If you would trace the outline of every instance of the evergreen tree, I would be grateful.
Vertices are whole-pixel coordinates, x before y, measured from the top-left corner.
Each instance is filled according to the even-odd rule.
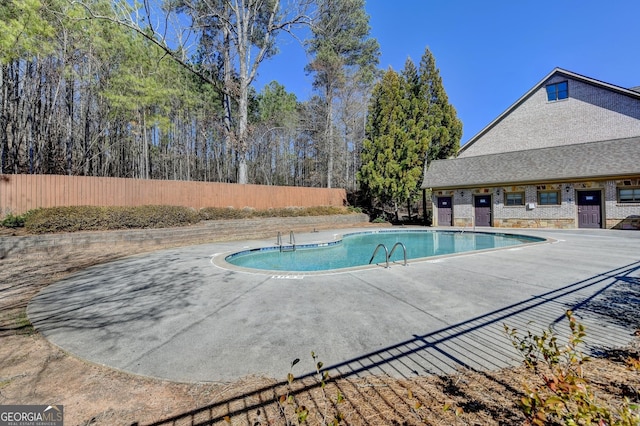
[[[362,166],[358,174],[358,179],[361,186],[371,198],[378,201],[382,206],[390,204],[394,206],[394,211],[397,219],[398,205],[408,199],[411,193],[421,179],[422,169],[413,166],[420,161],[419,153],[416,149],[416,141],[411,139],[407,127],[410,121],[407,113],[410,109],[410,102],[403,79],[394,71],[389,69],[374,89],[370,106],[366,134],[361,155]]]
[[[313,87],[320,91],[320,96],[324,101],[327,115],[325,121],[326,125],[324,133],[325,149],[327,153],[327,187],[332,187],[334,160],[334,101],[340,88],[344,86],[346,77],[357,78],[370,81],[378,64],[379,46],[376,40],[370,37],[369,17],[364,8],[364,0],[317,0],[318,19],[314,23],[312,27],[313,37],[308,43],[310,53],[314,56],[310,64],[306,67],[307,71],[314,74]]]
[[[420,76],[412,60],[408,58],[402,73],[405,89],[407,112],[406,110],[407,121],[405,125],[408,137],[411,142],[413,149],[411,153],[411,157],[412,161],[407,162],[407,167],[413,168],[411,176],[418,173],[422,174],[430,142],[430,128],[431,120],[428,112],[429,108],[429,103],[428,98],[425,93],[425,87],[422,83]],[[409,195],[406,200],[409,214],[411,216],[411,205],[413,200],[419,195],[421,180],[418,180],[413,187],[409,189]]]
[[[429,125],[429,137],[428,152],[426,156],[427,162],[439,159],[443,159],[455,156],[459,148],[462,134],[462,123],[457,117],[456,109],[449,103],[433,54],[427,47],[420,62],[419,77],[422,95],[426,97],[427,105],[426,111]]]
[[[257,100],[258,106],[259,122],[265,124],[270,128],[281,127],[285,127],[295,125],[295,116],[297,104],[297,99],[295,94],[287,92],[285,87],[276,81],[272,81],[263,88],[262,92],[258,95]]]
[[[284,86],[275,81],[266,85],[256,99],[256,116],[252,125],[256,139],[253,145],[254,154],[252,158],[255,175],[254,182],[261,184],[290,185],[291,175],[290,171],[295,168],[295,161],[292,141],[297,130],[298,118],[298,102],[295,94],[287,92]]]
[[[34,56],[40,53],[44,53],[51,49],[49,40],[54,34],[54,28],[50,25],[45,16],[47,11],[39,0],[3,0],[0,4],[0,64],[15,59]]]
[[[367,133],[361,156],[362,167],[358,176],[361,187],[371,196],[383,204],[393,204],[397,220],[399,203],[407,202],[410,211],[411,200],[419,194],[425,163],[435,159],[448,158],[457,152],[462,131],[462,125],[456,114],[455,109],[450,105],[431,51],[427,48],[418,70],[410,58],[407,60],[401,77],[390,69],[385,75],[382,81],[376,86],[370,105]]]

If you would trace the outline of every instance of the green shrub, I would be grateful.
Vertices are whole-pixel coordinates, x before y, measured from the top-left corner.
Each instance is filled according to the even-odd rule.
[[[257,211],[256,215],[260,217],[291,217],[308,216],[307,211],[312,208],[304,208],[288,207],[286,208],[276,208],[264,210]]]
[[[23,223],[26,230],[32,233],[68,232],[87,230],[110,230],[136,228],[158,228],[184,226],[196,223],[203,220],[243,219],[265,217],[286,217],[331,215],[352,213],[347,208],[337,207],[284,208],[278,209],[257,210],[250,208],[237,209],[231,208],[203,208],[199,212],[187,207],[171,206],[104,207],[94,206],[76,206],[72,207],[60,207],[44,208],[33,210],[21,217],[7,217],[7,223]]]
[[[239,219],[244,219],[254,217],[255,213],[255,210],[250,208],[238,209],[230,207],[223,208],[217,207],[208,207],[202,208],[199,212],[200,218],[203,220],[216,220]]]
[[[199,222],[200,218],[198,214],[195,210],[186,207],[170,206],[139,206],[135,207],[108,208],[106,213],[107,219],[107,229],[138,228],[161,228],[190,225]]]
[[[319,206],[317,207],[311,207],[306,209],[307,216],[321,216],[343,214],[348,214],[357,213],[350,209],[345,207],[325,206]]]
[[[341,207],[321,206],[315,207],[298,207],[276,208],[260,210],[256,210],[251,208],[235,209],[230,207],[226,208],[217,208],[211,207],[201,209],[199,213],[202,220],[246,219],[251,218],[280,217],[322,216],[344,214],[352,214],[351,210]]]
[[[25,222],[25,228],[32,233],[63,232],[70,232],[88,229],[99,229],[99,224],[103,222],[101,218],[102,212],[102,208],[98,207],[82,206],[76,207],[63,207],[41,208],[32,211]]]
[[[28,215],[25,221],[25,227],[29,232],[36,233],[61,232],[71,232],[85,230],[111,230],[133,228],[158,228],[189,225],[198,222],[200,218],[195,210],[184,207],[168,206],[107,207],[89,206],[75,206],[73,207],[58,207],[39,209],[35,210]]]
[[[26,215],[18,215],[8,214],[0,223],[1,226],[9,228],[13,228],[24,227]]]

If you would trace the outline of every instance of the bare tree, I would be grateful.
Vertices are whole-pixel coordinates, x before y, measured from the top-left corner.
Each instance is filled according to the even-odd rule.
[[[204,80],[218,88],[221,93],[226,113],[225,126],[227,143],[234,144],[238,155],[238,183],[248,183],[247,163],[248,145],[248,108],[249,88],[256,77],[260,63],[277,53],[276,38],[281,32],[295,35],[295,29],[310,22],[308,15],[312,0],[294,0],[284,6],[280,0],[184,0],[168,1],[160,4],[145,0],[138,9],[132,7],[129,1],[114,2],[114,8],[111,14],[100,13],[85,3],[87,9],[93,18],[106,19],[137,31],[164,50],[168,56],[177,61]],[[232,101],[235,101],[236,110],[234,113]],[[180,22],[189,22],[185,26]]]
[[[335,122],[335,101],[339,99],[339,91],[344,87],[347,79],[359,78],[363,81],[370,80],[378,63],[379,49],[378,42],[369,36],[369,17],[366,13],[363,0],[318,0],[317,18],[312,25],[313,36],[308,42],[308,50],[314,56],[307,67],[307,71],[314,74],[314,85],[325,104],[326,112],[326,125],[323,136],[325,149],[327,153],[327,168],[326,187],[333,187],[336,145]]]

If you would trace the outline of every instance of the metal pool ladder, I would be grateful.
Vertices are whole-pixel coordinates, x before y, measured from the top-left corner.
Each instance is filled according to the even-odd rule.
[[[406,247],[402,242],[395,243],[390,252],[384,244],[380,243],[375,249],[368,263],[371,264],[377,253],[380,248],[383,248],[385,251],[385,256],[386,264],[385,268],[389,268],[389,261],[394,252],[399,245],[403,251],[404,261],[403,266],[407,266],[407,262]]]
[[[294,232],[290,230],[289,237],[289,245],[287,246],[283,245],[282,240],[282,235],[280,231],[278,231],[277,238],[277,245],[279,246],[280,252],[287,251],[294,251],[296,250],[296,246]]]

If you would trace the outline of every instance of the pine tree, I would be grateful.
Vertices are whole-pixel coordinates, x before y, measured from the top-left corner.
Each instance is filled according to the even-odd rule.
[[[378,63],[379,51],[379,46],[376,40],[369,37],[369,18],[364,8],[364,0],[317,0],[318,19],[312,27],[313,37],[308,43],[310,52],[314,57],[305,70],[314,74],[314,87],[320,91],[320,96],[324,101],[327,114],[325,121],[326,125],[324,135],[325,149],[327,153],[327,187],[332,187],[334,160],[334,108],[333,104],[339,89],[345,84],[345,80],[349,75],[366,80],[371,78]]]
[[[430,122],[428,113],[429,107],[429,103],[428,98],[425,93],[425,87],[422,83],[420,76],[412,60],[408,58],[402,73],[407,99],[407,117],[406,130],[413,149],[411,153],[412,162],[407,162],[407,167],[412,168],[412,176],[415,174],[422,174],[430,142],[429,132]],[[419,194],[421,181],[418,179],[413,187],[409,191],[409,195],[406,200],[409,215],[411,215],[411,202]]]
[[[54,29],[45,18],[47,11],[39,0],[8,0],[0,2],[0,64],[8,62],[15,59],[34,56],[40,53],[44,53],[51,49],[49,40],[54,34]]]
[[[428,104],[426,110],[429,126],[429,141],[426,161],[429,162],[438,159],[444,159],[454,156],[458,151],[462,134],[462,122],[458,119],[455,108],[450,104],[445,90],[433,55],[427,47],[420,62],[419,74],[420,86]]]
[[[361,156],[362,166],[358,176],[361,187],[372,197],[384,205],[393,204],[397,220],[398,204],[407,202],[410,211],[411,200],[419,194],[425,163],[435,159],[448,158],[457,152],[462,131],[462,125],[456,114],[455,109],[450,105],[431,51],[427,48],[418,70],[409,57],[406,62],[401,76],[391,70],[386,73],[382,80],[375,88],[370,105],[366,138]]]
[[[256,139],[253,145],[256,153],[253,157],[253,168],[256,172],[256,177],[252,180],[256,183],[282,185],[290,185],[290,171],[295,167],[294,156],[292,152],[291,142],[294,138],[298,122],[298,102],[295,94],[287,92],[284,86],[274,80],[263,88],[262,92],[257,95],[256,102],[256,115],[252,125]]]
[[[420,160],[416,149],[416,142],[410,138],[407,128],[409,121],[407,113],[410,108],[410,102],[403,79],[394,71],[389,69],[384,75],[381,81],[374,89],[370,106],[366,134],[361,155],[362,166],[358,174],[358,179],[361,186],[370,197],[378,201],[382,206],[392,204],[397,220],[398,204],[407,200],[411,192],[421,177],[422,169],[416,169],[411,165]]]

